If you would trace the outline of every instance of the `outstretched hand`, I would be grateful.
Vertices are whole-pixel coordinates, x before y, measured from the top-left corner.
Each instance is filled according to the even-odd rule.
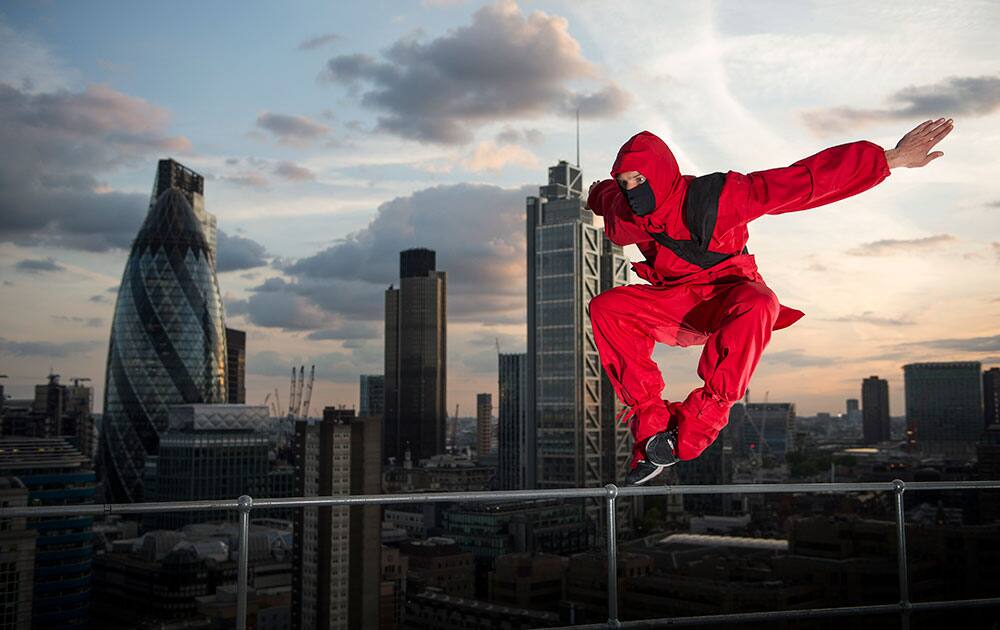
[[[926,121],[903,136],[895,148],[886,151],[886,158],[890,168],[901,167],[923,167],[936,158],[943,156],[943,151],[928,152],[954,128],[953,119],[940,118],[936,120]]]

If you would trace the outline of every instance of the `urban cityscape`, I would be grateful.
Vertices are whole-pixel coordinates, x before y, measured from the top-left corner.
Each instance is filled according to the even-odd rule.
[[[859,305],[834,346],[869,346],[892,370],[875,373],[864,364],[781,346],[761,388],[753,380],[716,441],[699,457],[670,467],[644,492],[621,492],[634,448],[628,424],[617,421],[624,407],[600,361],[587,306],[600,293],[635,282],[636,247],[613,243],[587,199],[587,184],[603,174],[619,145],[604,150],[586,173],[579,157],[591,124],[626,110],[592,105],[620,89],[611,81],[598,94],[582,94],[556,121],[571,131],[561,149],[532,143],[528,130],[505,127],[512,144],[490,143],[493,152],[523,144],[537,153],[500,192],[516,206],[502,219],[510,234],[491,233],[488,220],[459,233],[463,205],[488,207],[490,169],[476,172],[476,185],[425,180],[409,197],[392,195],[348,237],[317,234],[278,255],[235,227],[240,215],[216,213],[234,195],[249,207],[268,187],[233,183],[236,162],[263,169],[264,158],[207,159],[152,123],[138,122],[152,105],[102,84],[79,94],[49,89],[43,67],[0,72],[0,116],[12,122],[0,136],[7,153],[25,152],[34,180],[10,185],[20,171],[0,163],[0,269],[5,330],[0,337],[0,629],[356,629],[398,630],[595,627],[729,615],[699,624],[706,627],[799,628],[998,628],[1000,547],[1000,350],[996,319],[964,317],[945,340],[906,335],[917,314],[890,321]],[[484,116],[506,123],[500,112],[409,121],[392,108],[395,72],[413,72],[406,54],[428,65],[499,28],[565,40],[557,54],[582,55],[572,35],[588,20],[565,8],[570,20],[501,0],[471,9],[460,3],[423,3],[423,10],[455,12],[429,43],[402,35],[381,61],[350,54],[346,30],[301,41],[298,52],[333,46],[324,81],[375,82],[372,93],[343,92],[388,116],[363,133],[416,147],[473,132]],[[325,135],[324,151],[343,150],[331,130],[342,119],[261,114],[254,132],[294,151]],[[108,211],[93,228],[75,228],[63,214],[30,224],[31,201],[69,202],[83,172],[90,188],[79,212],[95,201],[124,205],[126,214]],[[359,253],[392,218],[417,214],[416,196],[447,206],[457,197],[460,210],[422,215],[432,226],[379,243],[378,256]],[[0,11],[0,46],[25,63],[45,63],[20,11]],[[69,126],[76,115],[111,129],[101,142],[56,134],[41,139],[30,116]],[[999,241],[986,261],[965,256],[994,307]],[[51,280],[56,275],[121,280],[103,292],[73,291]],[[44,155],[58,138],[80,145],[64,152],[83,163],[61,172]],[[114,171],[127,162],[151,194],[118,193]],[[318,174],[281,161],[268,176],[315,184]],[[813,367],[833,362],[851,377],[812,383]],[[674,487],[773,486],[773,491],[673,492]],[[101,343],[74,342],[53,329],[96,328]],[[664,367],[672,399],[695,374],[678,375]],[[968,606],[906,610],[912,603],[969,600]],[[463,328],[489,310],[503,311],[471,335]],[[788,301],[809,306],[791,273]],[[805,613],[818,609],[857,609],[852,617]],[[885,353],[865,325],[874,325],[894,349]],[[996,226],[970,212],[973,234]],[[100,353],[100,364],[80,372],[86,352]],[[96,251],[113,270],[85,267]],[[61,314],[49,315],[48,292],[59,295]],[[274,239],[286,239],[291,227],[273,223]],[[518,257],[501,271],[496,250]],[[56,508],[42,515],[21,515],[19,508]],[[497,276],[509,294],[488,296]],[[785,611],[802,613],[801,618],[753,616]],[[893,187],[917,181],[893,174]],[[112,117],[118,106],[136,120]]]

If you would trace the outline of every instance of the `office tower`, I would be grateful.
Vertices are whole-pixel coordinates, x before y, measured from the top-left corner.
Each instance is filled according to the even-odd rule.
[[[155,200],[132,246],[118,293],[109,346],[101,439],[101,461],[106,487],[111,499],[118,502],[140,501],[143,495],[142,474],[146,456],[157,454],[160,434],[167,429],[169,405],[223,403],[226,399],[225,367],[227,358],[223,306],[215,273],[214,218],[203,210],[202,177],[171,160],[160,160],[154,192]],[[183,184],[183,190],[166,184]]]
[[[292,628],[299,630],[310,628],[378,628],[381,564],[379,560],[381,513],[379,506],[304,508],[297,510],[293,519]],[[294,448],[297,490],[297,496],[320,496],[380,493],[380,423],[378,417],[355,418],[354,410],[326,407],[321,420],[301,420],[296,423]]]
[[[859,399],[846,399],[846,420],[851,424],[857,423],[861,422],[863,418]]]
[[[350,628],[375,628],[379,627],[380,603],[381,565],[380,561],[382,509],[379,505],[350,506],[349,599],[348,619]],[[381,478],[381,417],[372,415],[355,418],[347,418],[351,428],[350,456],[351,464],[350,494],[355,495],[373,495],[382,493]]]
[[[0,518],[0,583],[4,584],[0,592],[0,630],[30,630],[32,621],[32,608],[36,543],[36,531],[27,527],[27,517]],[[27,506],[28,491],[23,482],[16,477],[0,477],[0,508],[18,508]]]
[[[862,401],[863,433],[864,443],[873,444],[891,440],[888,382],[874,375],[862,380]]]
[[[632,457],[632,434],[627,424],[613,421],[622,406],[606,373],[601,369],[601,415],[604,434],[603,443],[608,445],[605,449],[604,478],[609,481],[622,481]],[[605,237],[602,244],[601,269],[601,293],[614,287],[628,284],[629,280],[630,261],[624,254],[621,246],[617,246]],[[629,521],[622,519],[622,526],[627,527]],[[622,502],[623,508],[627,502]]]
[[[492,395],[489,393],[479,393],[477,397],[477,453],[480,458],[487,456],[491,452],[492,434]]]
[[[976,443],[983,433],[983,403],[981,363],[974,361],[953,362],[935,362],[907,364],[903,366],[907,422],[909,430],[913,431],[918,448],[927,455],[961,459],[974,457]]]
[[[535,487],[535,441],[534,426],[527,423],[526,399],[526,353],[506,354],[500,353],[498,357],[499,389],[498,445],[498,477],[500,490],[517,490]]]
[[[246,332],[226,327],[226,349],[227,355],[226,368],[227,400],[228,404],[246,404]]]
[[[207,405],[175,405],[169,408],[169,427],[161,436],[156,463],[156,501],[231,499],[245,494],[258,497],[265,496],[268,485],[268,455],[270,447],[269,437],[264,431],[269,422],[268,407],[227,404]],[[189,512],[166,512],[155,515],[155,521],[161,529],[177,529],[189,524],[217,520],[232,520],[236,515],[230,510]]]
[[[796,412],[794,403],[747,403],[742,406],[742,435],[743,445],[739,450],[748,454],[752,457],[760,457],[769,456],[780,459],[784,458],[786,452],[794,447],[789,440],[794,434]]]
[[[358,415],[361,417],[372,416],[383,416],[385,407],[384,375],[360,375],[360,402]]]
[[[984,416],[984,426],[1000,424],[1000,368],[994,367],[983,372]]]
[[[349,509],[345,507],[317,507],[297,509],[293,522],[293,571],[291,620],[293,630],[304,630],[314,628],[348,628],[349,563]],[[350,457],[351,427],[325,411],[321,422],[305,420],[296,422],[294,443],[297,496],[349,495],[350,491]]]
[[[56,516],[29,518],[26,527],[37,532],[32,603],[32,628],[88,628],[91,583],[92,533],[93,517],[74,514]],[[28,505],[53,506],[93,504],[96,479],[90,460],[82,455],[63,438],[0,438],[0,477],[18,477],[28,491]]]
[[[626,426],[613,427],[615,403],[608,402],[608,390],[602,386],[603,374],[587,310],[590,299],[612,286],[625,283],[627,272],[621,247],[606,242],[602,229],[594,225],[594,215],[583,198],[582,174],[579,168],[562,161],[549,169],[549,183],[526,200],[527,220],[527,309],[528,317],[526,373],[527,393],[527,427],[536,427],[536,484],[538,488],[592,487],[623,479],[629,446]]]
[[[385,295],[385,402],[383,456],[402,463],[407,449],[414,463],[445,451],[446,401],[446,271],[435,271],[435,251],[419,248],[400,252],[400,286],[397,290],[390,286]]]

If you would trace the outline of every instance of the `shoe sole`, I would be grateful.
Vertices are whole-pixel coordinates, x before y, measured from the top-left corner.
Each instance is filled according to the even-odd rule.
[[[642,478],[631,482],[630,481],[629,485],[641,485],[654,478],[660,474],[667,466],[656,466],[649,474]]]
[[[662,433],[658,433],[651,437],[646,444],[645,449],[646,458],[648,462],[657,466],[667,466],[675,464],[678,460],[674,452],[674,448],[670,439]]]

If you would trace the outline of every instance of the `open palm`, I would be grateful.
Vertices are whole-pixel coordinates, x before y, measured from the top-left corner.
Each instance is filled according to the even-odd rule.
[[[941,119],[926,121],[904,135],[894,149],[887,152],[887,158],[890,163],[890,167],[922,167],[935,159],[944,155],[942,151],[929,152],[932,148],[954,129],[953,119]]]

